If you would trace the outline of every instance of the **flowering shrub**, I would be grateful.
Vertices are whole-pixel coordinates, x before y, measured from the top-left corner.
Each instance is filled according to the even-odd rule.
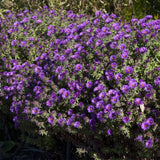
[[[39,133],[45,135],[64,133],[62,132],[80,136],[86,135],[86,137],[95,135],[101,137],[101,135],[106,137],[122,135],[124,137],[132,139],[136,142],[140,141],[146,148],[150,148],[159,144],[159,118],[158,116],[160,108],[160,71],[160,52],[159,43],[160,37],[159,33],[160,29],[160,20],[152,20],[152,16],[148,15],[139,20],[134,18],[129,22],[123,22],[113,14],[109,15],[97,10],[95,17],[91,17],[83,15],[76,15],[72,11],[57,13],[53,10],[46,8],[39,12],[33,12],[25,11],[16,15],[13,13],[7,13],[5,19],[1,19],[0,24],[1,31],[0,38],[2,66],[1,65],[2,85],[2,90],[3,96],[11,101],[10,111],[15,115],[13,119],[16,126],[20,126],[30,122],[34,122]]]

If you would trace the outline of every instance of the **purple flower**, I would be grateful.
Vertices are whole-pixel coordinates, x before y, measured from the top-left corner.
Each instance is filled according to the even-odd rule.
[[[70,99],[70,103],[73,105],[75,102],[75,100],[74,99]]]
[[[69,108],[68,113],[69,116],[73,114],[73,110],[71,108],[70,110]]]
[[[20,46],[22,47],[26,45],[26,41],[21,41]]]
[[[90,81],[86,83],[86,88],[91,88],[93,84],[92,81]]]
[[[34,68],[35,73],[39,74],[42,70],[42,67],[38,66],[36,68],[35,66],[35,70]]]
[[[47,102],[46,100],[46,106],[51,107],[53,105],[53,101],[52,100],[48,100]]]
[[[122,78],[122,74],[118,73],[115,75],[115,79],[118,80],[120,80]]]
[[[119,97],[118,96],[115,96],[111,97],[111,102],[115,104],[116,103],[119,101]]]
[[[108,135],[112,135],[112,130],[110,129],[108,129],[107,132]]]
[[[145,88],[145,91],[150,92],[153,88],[154,87],[150,84],[147,84]]]
[[[59,94],[63,94],[66,90],[65,88],[61,88],[58,92]]]
[[[102,13],[101,11],[96,11],[95,14],[96,17],[100,17]]]
[[[70,92],[68,91],[64,91],[62,95],[62,97],[66,99],[67,98],[70,96]]]
[[[51,117],[48,117],[48,122],[52,125],[54,121],[54,117],[53,116],[49,116]]]
[[[112,89],[111,88],[108,92],[109,97],[110,96],[112,96],[116,95],[116,90]]]
[[[87,109],[89,113],[94,112],[94,107],[95,106],[91,105],[90,106],[89,105]]]
[[[147,148],[151,148],[153,144],[152,139],[148,139],[150,140],[146,141],[145,146]]]
[[[115,61],[116,59],[116,55],[111,55],[109,59],[111,61]]]
[[[77,120],[74,124],[74,127],[77,128],[80,126],[80,122],[78,121]]]
[[[154,121],[153,118],[149,117],[151,118],[148,118],[146,122],[150,125],[153,125]]]
[[[17,21],[16,22],[15,21],[13,25],[15,28],[19,26],[19,22]]]
[[[99,40],[97,40],[96,45],[97,46],[101,46],[103,43],[103,41]]]
[[[143,103],[141,99],[139,98],[135,98],[134,103],[138,106],[142,104]]]
[[[118,49],[123,51],[126,47],[126,45],[124,44],[120,44],[118,48],[120,48]]]
[[[39,19],[35,22],[38,24],[42,23],[42,21],[43,20]]]
[[[52,30],[49,30],[47,33],[48,36],[52,36],[53,32]]]
[[[111,62],[111,67],[114,68],[118,67],[117,66],[117,63],[113,62],[112,64]]]
[[[110,45],[111,50],[112,49],[115,49],[117,46],[117,42],[112,42]]]
[[[39,109],[36,107],[34,107],[32,110],[32,114],[36,115],[37,113],[38,115]]]
[[[78,106],[79,104],[79,107],[82,107],[84,105],[83,102],[79,102]]]
[[[113,111],[111,111],[108,116],[110,120],[111,119],[114,119],[116,117],[116,113]]]
[[[110,71],[106,71],[105,74],[108,81],[112,79],[113,77],[113,73]]]
[[[91,119],[89,120],[89,124],[92,128],[96,123],[95,119]]]
[[[135,79],[131,79],[129,82],[129,87],[133,89],[135,89],[138,85]]]
[[[154,84],[158,86],[159,84],[160,86],[160,77],[156,77],[155,81],[154,79]]]
[[[17,42],[17,40],[13,40],[11,43],[12,46],[15,46]]]
[[[121,88],[121,89],[123,93],[127,93],[129,90],[129,86],[127,85],[123,85]]]
[[[128,65],[125,69],[125,73],[130,74],[133,72],[133,68],[129,66]]]
[[[98,25],[100,21],[99,19],[95,19],[93,22],[94,25]]]
[[[124,117],[123,120],[124,123],[128,123],[129,121],[129,117]]]
[[[146,98],[150,98],[151,96],[150,92],[149,94],[148,92],[145,96]]]
[[[139,86],[141,87],[139,88],[145,88],[146,86],[146,82],[142,81],[141,81]]]
[[[143,138],[141,135],[137,135],[139,136],[136,138],[139,142],[142,142]]]
[[[99,109],[103,107],[104,103],[102,100],[100,102],[99,100],[96,104],[96,108]]]
[[[123,50],[122,54],[121,55],[122,60],[123,59],[127,59],[128,57],[128,50]]]
[[[82,65],[81,64],[77,64],[75,67],[75,70],[78,71],[82,69]]]
[[[149,127],[149,123],[145,122],[144,121],[141,125],[141,127],[143,130],[147,130]]]
[[[66,123],[69,127],[73,122],[72,118],[69,118]]]
[[[105,92],[101,92],[98,97],[100,98],[98,99],[104,99],[106,97],[106,93]]]
[[[141,47],[139,50],[140,53],[144,53],[147,52],[147,48],[145,47]]]
[[[107,104],[105,107],[105,109],[109,112],[112,110],[113,106],[111,104]]]

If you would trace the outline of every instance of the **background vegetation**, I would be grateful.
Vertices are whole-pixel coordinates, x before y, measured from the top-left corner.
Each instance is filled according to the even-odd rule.
[[[86,12],[84,13],[89,14],[93,15],[97,10],[101,10],[104,12],[110,13],[114,13],[119,16],[123,17],[123,19],[130,20],[132,17],[141,18],[148,14],[153,15],[154,19],[158,19],[160,16],[160,0],[77,0],[79,1],[71,0],[0,0],[0,11],[2,16],[2,13],[9,9],[10,10],[15,11],[29,9],[29,10],[40,9],[44,7],[45,5],[52,9],[59,10],[63,8],[63,9],[68,10],[72,10],[76,13]]]

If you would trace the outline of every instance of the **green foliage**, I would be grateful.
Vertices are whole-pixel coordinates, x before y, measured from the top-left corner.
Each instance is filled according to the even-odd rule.
[[[160,0],[89,0],[91,1],[85,0],[81,0],[77,1],[71,0],[20,0],[1,0],[0,7],[0,16],[4,16],[1,14],[4,13],[7,9],[14,11],[29,9],[32,10],[39,9],[37,10],[42,9],[45,5],[57,11],[60,11],[61,9],[68,10],[72,10],[76,13],[85,13],[90,15],[94,15],[95,11],[100,10],[106,13],[114,13],[119,16],[126,20],[129,20],[134,17],[137,18],[141,18],[148,14],[154,15],[154,19],[158,19],[160,16]]]

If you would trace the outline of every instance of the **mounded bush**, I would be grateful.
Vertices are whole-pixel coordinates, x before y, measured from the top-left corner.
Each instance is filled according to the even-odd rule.
[[[159,129],[160,91],[160,42],[160,20],[153,20],[150,14],[141,19],[132,18],[130,22],[123,22],[114,14],[105,14],[100,11],[96,12],[94,17],[83,15],[77,15],[70,11],[66,12],[62,10],[58,13],[45,7],[42,11],[29,12],[29,10],[16,14],[9,11],[5,14],[5,19],[1,19],[0,24],[1,31],[0,36],[1,80],[1,95],[2,99],[1,110],[10,110],[14,116],[13,120],[16,126],[28,132],[48,136],[53,135],[63,140],[68,140],[92,153],[97,153],[99,157],[106,159],[119,157],[140,158],[151,157],[158,154],[159,142]]]

